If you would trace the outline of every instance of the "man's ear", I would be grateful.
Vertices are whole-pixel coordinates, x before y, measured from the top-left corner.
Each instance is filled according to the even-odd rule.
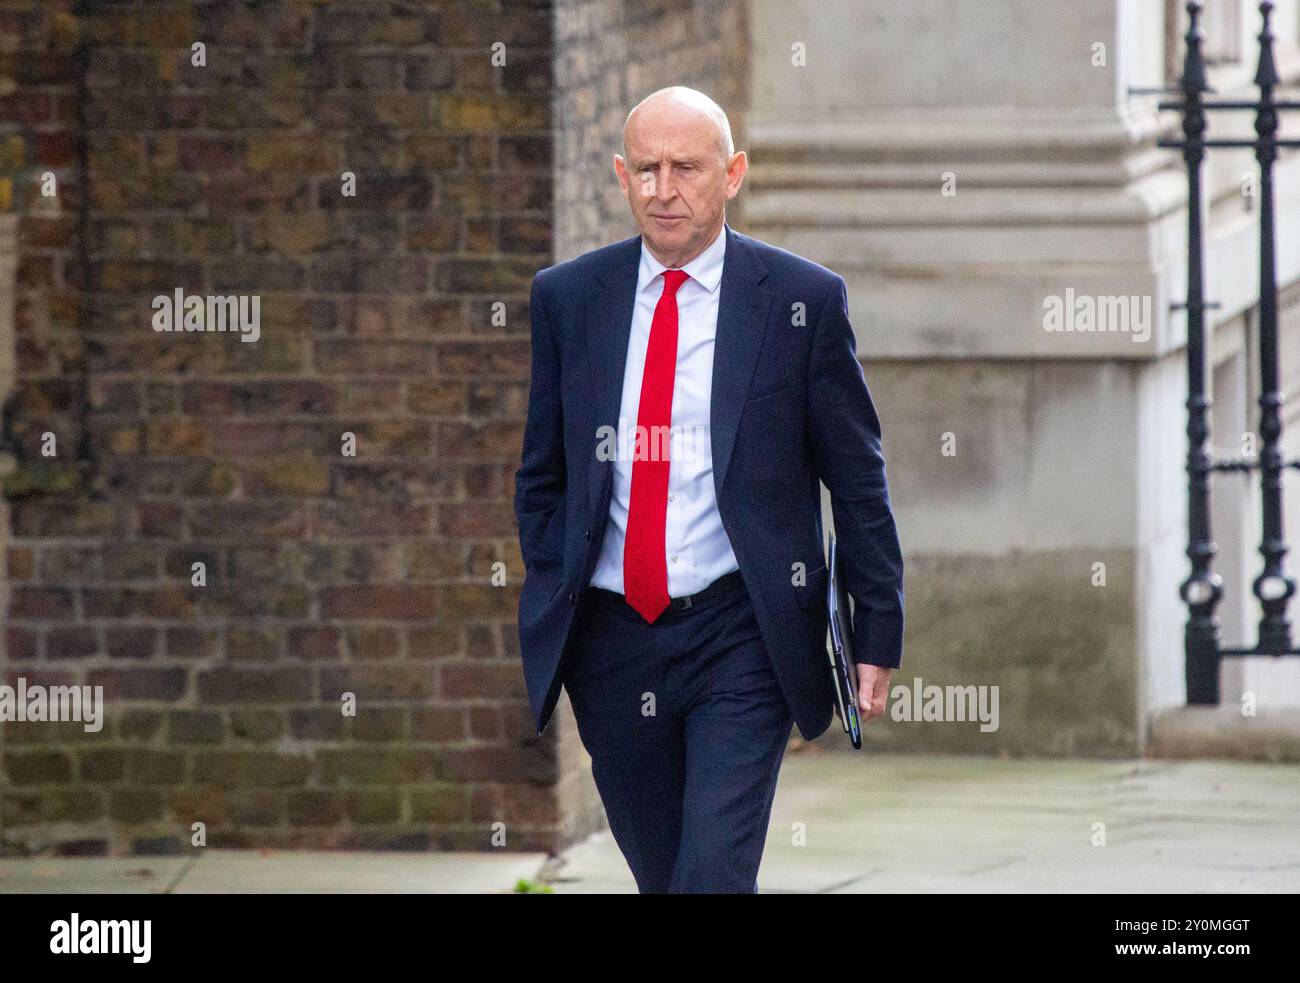
[[[727,181],[727,200],[734,198],[741,186],[748,168],[747,155],[744,151],[736,151],[726,165]]]
[[[618,154],[614,154],[613,159],[616,174],[619,180],[621,189],[625,199],[628,195],[628,191],[629,175],[624,158]]]

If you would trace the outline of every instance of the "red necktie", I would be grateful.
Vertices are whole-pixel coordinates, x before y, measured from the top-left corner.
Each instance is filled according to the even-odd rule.
[[[624,592],[627,603],[652,624],[668,605],[665,533],[670,464],[668,454],[672,401],[676,364],[678,329],[677,290],[689,275],[678,269],[663,270],[664,288],[653,315],[642,380],[637,423],[637,438],[644,434],[646,441],[634,440],[633,466],[624,554]]]

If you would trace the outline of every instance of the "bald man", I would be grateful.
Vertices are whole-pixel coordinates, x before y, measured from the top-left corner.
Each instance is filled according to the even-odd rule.
[[[640,234],[538,272],[531,291],[532,380],[521,465],[516,474],[515,508],[526,574],[519,605],[519,639],[531,709],[540,736],[552,715],[561,684],[568,693],[611,829],[641,892],[754,892],[779,770],[793,722],[810,741],[830,726],[835,698],[826,654],[826,579],[819,483],[830,492],[844,579],[853,603],[860,713],[865,721],[882,714],[891,670],[901,665],[904,570],[886,482],[880,424],[857,357],[843,278],[819,265],[734,231],[725,221],[725,204],[739,192],[748,164],[720,107],[697,90],[674,86],[654,93],[630,111],[613,167]]]

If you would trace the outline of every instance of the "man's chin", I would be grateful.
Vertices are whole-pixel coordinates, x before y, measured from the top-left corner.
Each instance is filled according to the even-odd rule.
[[[657,252],[667,254],[676,254],[688,246],[690,237],[689,230],[684,228],[677,232],[660,228],[655,228],[651,226],[642,228],[642,235],[649,246]]]

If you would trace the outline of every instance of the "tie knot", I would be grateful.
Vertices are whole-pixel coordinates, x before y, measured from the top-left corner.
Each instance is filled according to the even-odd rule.
[[[665,283],[664,294],[675,294],[681,285],[690,276],[685,271],[678,269],[664,269],[663,274]]]

